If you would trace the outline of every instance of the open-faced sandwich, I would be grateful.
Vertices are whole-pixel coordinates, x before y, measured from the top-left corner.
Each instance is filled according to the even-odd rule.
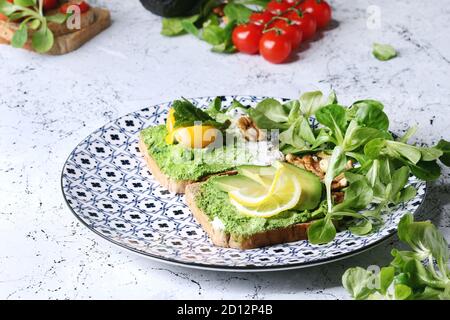
[[[248,249],[305,239],[316,245],[333,241],[337,231],[348,230],[359,235],[366,235],[383,223],[383,216],[392,205],[407,201],[415,196],[416,190],[407,182],[411,174],[422,180],[434,180],[440,176],[439,160],[446,165],[450,165],[450,143],[442,139],[435,147],[424,147],[407,144],[416,128],[409,129],[403,136],[396,138],[389,132],[389,121],[380,102],[373,100],[360,100],[347,107],[339,105],[334,94],[326,98],[319,92],[308,92],[295,101],[283,102],[272,99],[264,99],[254,107],[245,106],[235,101],[227,108],[222,108],[221,99],[217,97],[206,110],[201,110],[186,100],[174,101],[165,125],[147,128],[140,134],[140,148],[147,160],[150,170],[159,182],[173,192],[186,193],[186,201],[194,216],[208,234],[215,245],[243,249]]]
[[[56,55],[66,54],[79,48],[85,43],[110,26],[111,22],[109,10],[105,9],[91,7],[87,1],[71,0],[0,0],[0,43],[10,44],[14,47],[23,48],[41,53]]]

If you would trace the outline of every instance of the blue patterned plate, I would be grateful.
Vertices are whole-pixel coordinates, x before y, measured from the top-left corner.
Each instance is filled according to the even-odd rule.
[[[71,153],[64,166],[62,174],[62,185],[63,193],[69,207],[79,220],[98,235],[120,246],[145,256],[167,262],[196,268],[235,271],[262,271],[298,268],[320,264],[344,258],[366,250],[378,244],[396,232],[397,224],[402,216],[408,212],[415,212],[424,200],[427,184],[412,177],[408,182],[418,190],[416,197],[407,203],[393,207],[391,213],[384,214],[385,225],[375,233],[362,237],[353,235],[348,231],[339,233],[333,242],[326,245],[312,245],[306,241],[301,241],[245,251],[217,247],[213,246],[206,234],[195,220],[184,202],[183,196],[171,194],[157,183],[149,172],[138,147],[138,135],[140,130],[149,126],[164,123],[170,103],[164,103],[126,115],[98,129],[82,141]],[[224,105],[229,104],[234,98],[247,105],[254,105],[264,97],[249,96],[228,96],[224,98]],[[197,106],[207,106],[212,97],[190,99]]]

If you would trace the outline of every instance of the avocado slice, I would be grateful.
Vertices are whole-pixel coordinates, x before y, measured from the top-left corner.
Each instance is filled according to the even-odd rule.
[[[276,171],[276,168],[269,166],[246,165],[245,165],[242,165],[237,168],[238,172],[242,175],[247,177],[265,186],[268,186],[272,184],[272,181]]]
[[[214,185],[220,190],[225,192],[229,192],[237,189],[248,188],[261,188],[261,185],[257,182],[243,175],[238,174],[236,175],[214,177]]]
[[[201,3],[205,1],[201,0],[140,0],[143,6],[148,10],[157,15],[165,17],[176,17],[189,16],[193,14],[198,10]]]
[[[317,208],[321,201],[322,191],[322,184],[319,178],[314,174],[308,171],[302,169],[294,165],[287,163],[283,163],[291,172],[297,176],[301,184],[302,192],[298,206],[294,209],[300,210],[309,210]]]

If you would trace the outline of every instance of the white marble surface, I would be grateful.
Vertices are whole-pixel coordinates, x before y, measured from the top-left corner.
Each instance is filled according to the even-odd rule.
[[[71,299],[98,298],[138,299],[167,298],[222,299],[231,298],[254,299],[348,299],[339,279],[347,266],[385,264],[390,260],[389,251],[397,242],[393,239],[374,249],[344,261],[297,271],[267,273],[226,273],[192,270],[151,261],[128,252],[103,240],[78,223],[64,203],[60,188],[60,171],[67,156],[80,140],[109,120],[148,105],[181,97],[227,94],[245,94],[296,97],[299,91],[334,88],[343,102],[372,97],[383,101],[397,131],[414,124],[420,125],[419,139],[430,144],[442,137],[450,138],[450,6],[410,0],[376,1],[381,9],[381,29],[369,30],[366,26],[368,1],[332,1],[338,26],[303,50],[296,61],[283,65],[271,65],[255,56],[212,54],[206,45],[190,36],[168,39],[159,35],[160,20],[143,9],[137,0],[91,1],[106,6],[112,10],[114,22],[112,27],[75,53],[59,57],[40,56],[0,45],[0,299]],[[420,216],[434,220],[450,241],[450,177],[447,169],[443,177],[433,185]],[[373,41],[390,43],[399,50],[399,57],[389,62],[379,62],[370,55]]]

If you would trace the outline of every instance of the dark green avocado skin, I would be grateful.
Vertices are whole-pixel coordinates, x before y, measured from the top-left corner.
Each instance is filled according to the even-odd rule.
[[[172,17],[187,16],[192,15],[199,6],[204,0],[140,0],[143,6],[148,10],[157,15],[165,17]]]

